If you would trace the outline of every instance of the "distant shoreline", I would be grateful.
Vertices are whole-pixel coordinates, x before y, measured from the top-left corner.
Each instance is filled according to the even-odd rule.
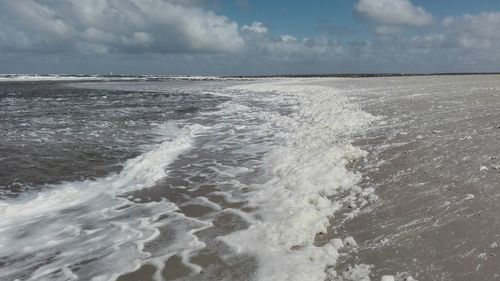
[[[211,75],[204,76],[198,75],[140,75],[122,74],[108,75],[86,74],[0,74],[0,82],[41,82],[45,81],[49,82],[58,81],[68,82],[85,80],[90,82],[101,81],[144,81],[183,80],[246,80],[272,78],[365,78],[388,77],[407,77],[430,76],[454,76],[477,75],[500,75],[500,72],[477,72],[447,73],[441,73],[354,73],[332,74],[287,74],[265,75],[223,75],[219,76]]]
[[[343,74],[298,74],[276,75],[264,75],[242,76],[220,76],[226,78],[281,78],[325,78],[329,77],[336,78],[358,78],[381,77],[396,77],[419,76],[450,76],[473,75],[500,75],[500,72],[471,72],[469,73],[466,72],[462,73],[365,73],[351,74],[347,73]]]

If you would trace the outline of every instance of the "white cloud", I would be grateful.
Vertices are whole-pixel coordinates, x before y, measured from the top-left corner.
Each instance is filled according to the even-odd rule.
[[[309,38],[299,38],[289,35],[281,35],[276,37],[268,36],[261,36],[247,41],[247,47],[245,53],[245,57],[250,57],[255,61],[262,61],[266,63],[273,61],[283,63],[310,61],[316,63],[320,61],[332,60],[340,57],[343,50],[341,45],[333,42],[326,37],[320,36]]]
[[[202,8],[197,1],[159,0],[91,0],[87,1],[75,0],[32,0],[14,1],[0,0],[2,33],[0,35],[0,48],[9,45],[10,40],[17,41],[22,40],[25,48],[34,52],[59,52],[63,49],[74,51],[82,47],[88,52],[94,49],[100,52],[133,53],[163,53],[182,52],[186,53],[199,52],[229,52],[238,51],[245,44],[238,31],[238,25],[224,16],[218,15],[211,11]],[[24,42],[28,37],[30,42]]]
[[[246,25],[245,24],[242,28],[242,31],[246,31],[255,33],[260,34],[266,34],[268,33],[268,29],[267,28],[263,23],[259,22],[253,22],[250,26]]]
[[[292,42],[297,40],[297,38],[293,36],[289,35],[281,35],[280,37],[281,41],[286,42]]]
[[[409,0],[359,0],[354,7],[355,11],[362,16],[377,23],[388,25],[424,26],[433,23],[433,18],[431,14],[421,7],[413,5]]]
[[[462,48],[477,49],[500,49],[500,12],[485,12],[474,15],[465,15],[457,17],[447,17],[442,22],[443,25],[449,33],[449,37],[459,44]]]
[[[118,72],[132,70],[138,73],[151,71],[176,73],[257,74],[269,73],[394,72],[480,71],[497,70],[500,60],[500,12],[495,12],[449,17],[427,29],[420,28],[410,36],[403,32],[405,28],[429,24],[434,20],[428,12],[406,0],[359,0],[354,9],[362,16],[375,22],[374,32],[379,35],[387,35],[355,42],[349,37],[338,37],[346,31],[331,26],[329,36],[318,36],[307,38],[273,32],[264,23],[256,22],[241,27],[223,15],[207,10],[203,0],[26,0],[20,1],[0,0],[0,70],[21,69],[23,59],[27,71],[34,71],[32,61],[39,61],[40,68],[50,72],[62,72],[52,68],[56,63],[63,64],[72,72],[88,72],[93,69]],[[90,55],[78,58],[77,53]],[[106,55],[93,58],[96,53]]]

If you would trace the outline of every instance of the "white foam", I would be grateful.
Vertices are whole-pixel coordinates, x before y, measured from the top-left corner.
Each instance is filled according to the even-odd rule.
[[[220,238],[238,251],[255,255],[260,262],[257,280],[323,280],[336,274],[333,268],[342,251],[355,251],[356,243],[352,237],[338,237],[322,247],[313,245],[317,233],[325,233],[336,211],[346,204],[354,208],[350,214],[355,215],[373,196],[374,189],[362,189],[356,186],[361,176],[345,168],[351,161],[367,154],[351,144],[352,136],[363,131],[374,117],[360,110],[357,106],[333,88],[307,85],[315,81],[306,79],[302,81],[280,81],[236,87],[219,91],[232,100],[219,105],[216,110],[199,114],[210,122],[210,140],[200,143],[199,149],[223,153],[234,161],[215,161],[206,170],[215,175],[221,190],[211,194],[222,196],[227,203],[249,200],[248,208],[258,210],[250,214],[238,209],[228,209],[203,197],[193,198],[184,204],[197,204],[212,208],[217,211],[234,213],[249,222],[251,228]],[[82,280],[111,280],[121,273],[137,269],[144,260],[162,268],[166,258],[174,254],[181,255],[183,263],[195,272],[202,269],[190,263],[188,258],[205,246],[194,234],[198,230],[211,226],[210,217],[203,221],[188,218],[176,212],[177,206],[169,201],[136,204],[118,196],[126,192],[150,186],[166,175],[164,168],[193,144],[193,137],[205,129],[199,126],[189,126],[175,133],[176,125],[154,125],[152,134],[166,141],[135,159],[127,161],[121,173],[93,181],[67,183],[53,187],[51,191],[0,205],[0,251],[15,258],[37,252],[41,258],[55,256],[54,261],[37,269],[30,279],[72,280],[76,274]],[[352,272],[340,274],[341,280],[367,280],[370,266],[354,265]],[[9,267],[0,270],[0,277],[23,272],[41,259],[27,260],[15,268]],[[96,266],[86,266],[78,271],[68,265],[68,261],[85,261],[95,259]],[[163,228],[176,231],[175,241],[164,242],[170,237],[158,234]],[[17,227],[25,228],[24,233],[18,234]],[[161,218],[164,213],[169,213],[169,219]],[[156,278],[160,279],[161,270],[157,270]],[[55,254],[60,249],[64,256]]]
[[[395,281],[395,280],[394,276],[390,275],[385,275],[381,277],[381,281]]]
[[[101,76],[83,76],[61,75],[40,75],[18,74],[13,74],[9,75],[0,75],[0,82],[13,82],[17,81],[21,82],[48,81],[69,81],[90,80],[94,81],[97,80],[109,80],[109,78]],[[126,79],[125,77],[120,79]]]
[[[13,200],[0,201],[0,253],[12,260],[19,260],[11,265],[4,265],[0,272],[0,279],[18,276],[24,280],[75,280],[76,276],[83,280],[112,280],[120,274],[138,266],[141,259],[163,255],[171,255],[180,249],[186,251],[201,247],[194,235],[185,234],[181,241],[175,242],[173,250],[167,247],[155,255],[152,251],[143,252],[144,244],[158,236],[159,232],[158,228],[169,222],[157,222],[161,215],[178,209],[175,204],[163,201],[138,205],[118,196],[126,192],[148,187],[166,176],[165,167],[193,145],[194,137],[206,128],[199,125],[190,125],[179,130],[175,138],[161,143],[154,149],[124,163],[122,172],[92,181],[68,182],[54,186],[48,190]],[[51,258],[50,264],[45,262]]]
[[[59,209],[81,204],[84,201],[99,195],[103,193],[113,195],[139,189],[150,186],[158,180],[162,178],[166,175],[164,168],[170,163],[177,158],[177,156],[191,147],[194,135],[204,129],[201,125],[193,125],[185,127],[176,138],[171,141],[166,141],[157,146],[158,147],[137,157],[126,161],[123,165],[122,171],[94,181],[88,180],[80,182],[68,182],[58,186],[52,186],[51,191],[37,193],[34,198],[28,197],[13,201],[4,201],[0,202],[0,215],[4,219],[0,222],[0,226],[10,219],[15,220],[24,216],[33,216],[42,212],[55,211]]]
[[[257,94],[258,98],[276,104],[286,105],[292,110],[292,114],[265,114],[259,112],[260,118],[266,121],[262,126],[264,131],[269,131],[269,126],[278,140],[264,158],[267,179],[264,183],[251,185],[252,190],[247,197],[251,205],[258,209],[256,218],[252,220],[249,229],[237,232],[224,237],[223,240],[238,251],[255,255],[260,261],[257,280],[298,280],[324,280],[326,276],[326,268],[335,264],[339,254],[335,245],[330,244],[320,247],[314,245],[316,234],[326,232],[332,218],[343,202],[332,202],[331,197],[342,191],[354,195],[360,194],[364,191],[356,185],[360,179],[359,175],[348,170],[346,166],[350,161],[365,156],[365,152],[350,144],[351,136],[364,130],[374,117],[362,111],[333,88],[284,81],[282,82],[255,84],[230,88],[234,91]]]

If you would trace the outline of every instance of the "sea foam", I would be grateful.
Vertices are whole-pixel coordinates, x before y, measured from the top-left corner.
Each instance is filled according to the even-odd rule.
[[[353,136],[362,133],[375,118],[364,111],[334,88],[315,85],[313,79],[257,83],[211,91],[212,95],[221,95],[229,99],[212,110],[198,114],[196,121],[202,121],[203,125],[189,125],[175,132],[176,126],[161,124],[155,127],[153,133],[166,141],[156,146],[146,146],[149,151],[124,163],[122,172],[92,181],[68,182],[31,196],[0,202],[0,252],[8,258],[0,271],[0,279],[45,280],[113,280],[121,274],[137,269],[146,262],[156,266],[155,280],[163,280],[161,274],[166,260],[173,255],[180,256],[184,265],[191,269],[191,278],[196,281],[202,269],[190,261],[197,251],[207,247],[197,235],[199,230],[213,226],[213,214],[197,219],[186,218],[174,203],[165,201],[136,204],[122,197],[127,192],[149,187],[166,176],[165,168],[180,155],[192,149],[196,138],[195,152],[224,154],[221,163],[212,158],[210,164],[196,163],[203,173],[210,172],[211,179],[217,187],[215,193],[227,202],[247,202],[245,210],[210,201],[208,197],[191,198],[189,202],[211,207],[215,214],[232,213],[247,221],[249,227],[218,238],[231,246],[236,252],[257,257],[259,264],[256,280],[324,280],[329,277],[334,280],[358,280],[332,270],[344,249],[357,247],[353,237],[339,235],[321,247],[314,242],[318,234],[327,232],[333,221],[352,218],[369,201],[377,199],[372,189],[362,189],[356,185],[362,177],[345,166],[367,153],[352,145]],[[355,276],[368,276],[369,266],[352,266]],[[351,211],[346,215],[337,215],[338,210],[348,205]],[[125,87],[144,87],[149,85],[121,84]],[[176,234],[168,236],[172,229]]]
[[[157,237],[161,226],[172,222],[161,221],[161,215],[177,210],[177,205],[165,201],[136,204],[118,196],[124,193],[152,186],[157,181],[166,176],[165,168],[181,154],[192,147],[195,135],[205,130],[202,125],[189,125],[177,131],[176,137],[160,144],[153,149],[124,163],[122,172],[92,181],[67,182],[33,195],[26,195],[17,199],[0,201],[0,251],[3,257],[8,257],[0,272],[0,279],[5,280],[113,280],[121,274],[139,266],[140,259],[150,257],[169,256],[169,252],[176,253],[180,248],[185,249],[201,246],[196,244],[195,237],[189,233],[174,243],[175,249],[163,249],[157,253],[143,251],[145,243]]]
[[[366,153],[351,144],[352,136],[362,132],[375,117],[361,110],[335,89],[327,87],[308,85],[307,81],[302,83],[294,82],[263,83],[234,87],[230,89],[237,92],[260,94],[264,100],[274,96],[277,100],[284,100],[292,107],[292,114],[270,115],[268,123],[261,126],[274,126],[277,141],[264,158],[266,173],[264,183],[250,185],[252,191],[246,195],[250,204],[258,209],[255,214],[255,218],[248,229],[233,233],[221,239],[240,252],[251,253],[259,258],[260,262],[257,280],[325,280],[327,274],[336,275],[329,267],[334,266],[339,256],[337,240],[322,246],[315,246],[315,238],[318,233],[326,233],[334,215],[347,200],[356,209],[376,198],[372,190],[363,190],[356,185],[360,179],[360,175],[347,169],[346,165],[356,159],[363,157]],[[335,201],[331,198],[341,192],[348,194]]]

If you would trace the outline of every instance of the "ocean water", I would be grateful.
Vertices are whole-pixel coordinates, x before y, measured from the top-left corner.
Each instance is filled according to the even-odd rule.
[[[232,80],[134,78],[120,79],[75,78],[13,79],[5,76],[0,85],[0,164],[0,280],[326,280],[369,279],[370,266],[357,262],[351,263],[349,270],[337,271],[337,265],[356,255],[358,245],[353,237],[341,229],[341,225],[378,201],[373,188],[360,186],[362,176],[352,168],[368,154],[352,142],[380,118],[361,110],[356,97],[348,97],[331,85],[320,85],[316,79],[265,79],[252,81]]]

